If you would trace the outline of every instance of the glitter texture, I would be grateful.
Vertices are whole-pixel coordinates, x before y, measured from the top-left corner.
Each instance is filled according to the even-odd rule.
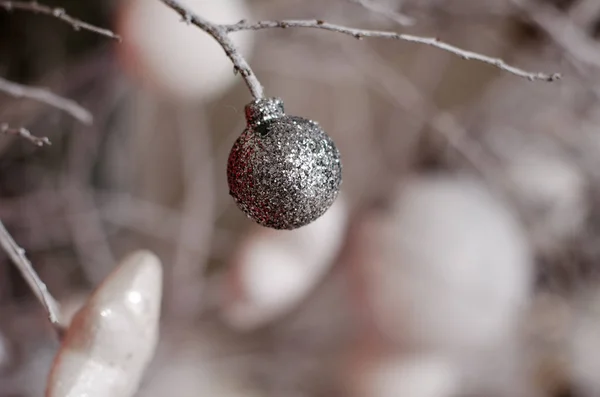
[[[279,229],[293,229],[309,224],[325,213],[333,203],[338,195],[342,179],[342,166],[339,152],[332,140],[316,122],[298,117],[285,115],[283,101],[278,98],[267,98],[254,101],[246,106],[247,127],[234,144],[228,160],[227,173],[230,192],[240,209],[252,219],[263,226]]]

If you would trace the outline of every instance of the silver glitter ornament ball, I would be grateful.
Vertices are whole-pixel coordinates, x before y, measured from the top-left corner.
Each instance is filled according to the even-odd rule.
[[[284,114],[283,100],[277,98],[258,99],[245,107],[247,127],[234,144],[228,159],[227,174],[230,193],[241,210],[249,217],[261,225],[276,229],[295,229],[311,223],[325,213],[333,203],[338,195],[342,179],[342,166],[339,152],[332,140],[315,121]]]

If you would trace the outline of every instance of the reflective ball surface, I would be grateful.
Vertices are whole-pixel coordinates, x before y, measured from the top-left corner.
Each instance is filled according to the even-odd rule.
[[[299,117],[285,115],[282,99],[277,98],[266,98],[252,102],[246,106],[247,127],[234,144],[229,156],[227,171],[230,193],[241,210],[249,217],[263,226],[278,229],[295,229],[310,223],[325,213],[336,199],[342,180],[342,165],[339,151],[331,139],[316,122]]]

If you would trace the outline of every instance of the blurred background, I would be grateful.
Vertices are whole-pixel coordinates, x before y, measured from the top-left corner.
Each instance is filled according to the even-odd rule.
[[[26,12],[0,12],[0,70],[3,78],[46,87],[82,104],[95,115],[89,127],[48,106],[0,95],[0,120],[50,138],[52,146],[39,148],[15,136],[0,136],[0,216],[67,313],[73,313],[125,254],[142,247],[155,251],[166,266],[160,345],[138,395],[151,397],[226,396],[489,397],[600,396],[600,93],[600,1],[588,0],[373,0],[384,12],[374,12],[348,0],[190,0],[182,2],[213,22],[229,23],[247,20],[317,18],[345,25],[434,36],[458,46],[502,59],[527,70],[563,74],[561,82],[531,82],[489,66],[421,45],[381,39],[362,40],[309,28],[236,33],[233,37],[263,83],[267,94],[284,99],[287,113],[317,120],[339,145],[344,165],[343,191],[333,207],[315,223],[292,232],[264,229],[248,220],[228,195],[225,170],[228,151],[245,126],[243,108],[252,98],[220,48],[203,31],[186,25],[158,0],[47,0],[45,4],[63,7],[72,15],[122,34],[122,43],[68,26],[55,19]],[[4,253],[0,263],[0,397],[41,397],[50,365],[58,346],[43,310]],[[392,11],[412,17],[413,26],[400,26]]]

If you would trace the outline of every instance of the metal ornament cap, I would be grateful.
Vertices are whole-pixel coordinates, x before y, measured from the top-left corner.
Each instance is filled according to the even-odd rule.
[[[233,145],[228,159],[227,174],[230,193],[241,210],[249,217],[262,226],[278,229],[292,230],[309,224],[325,213],[337,198],[342,180],[342,165],[339,151],[332,140],[321,128],[318,123],[310,120],[285,114],[283,101],[278,98],[265,98],[253,101],[245,107],[247,127]]]

